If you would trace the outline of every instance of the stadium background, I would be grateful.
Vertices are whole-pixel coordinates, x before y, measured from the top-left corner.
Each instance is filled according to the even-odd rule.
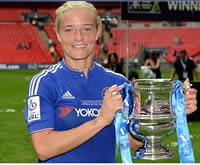
[[[48,67],[57,61],[59,56],[61,59],[63,56],[61,49],[54,32],[55,10],[62,2],[0,2],[0,93],[0,163],[32,163],[37,162],[37,158],[34,152],[24,120],[24,108],[26,100],[28,84],[32,76],[44,68]],[[102,44],[97,44],[95,52],[95,60],[102,64],[109,52],[116,51],[120,58],[124,63],[124,69],[126,72],[126,55],[128,46],[128,66],[129,70],[133,69],[139,73],[139,78],[143,78],[139,68],[143,64],[146,53],[150,51],[160,52],[162,77],[169,79],[173,60],[175,59],[174,50],[186,49],[191,57],[198,63],[198,57],[200,49],[200,24],[198,21],[194,22],[178,21],[164,21],[132,20],[129,21],[121,20],[121,15],[120,2],[93,2],[96,7],[98,12],[102,19],[105,28],[103,33],[104,37]],[[200,162],[199,154],[200,154],[198,141],[200,138],[199,108],[196,112],[188,117],[190,131],[196,163]],[[179,163],[176,135],[174,134],[164,140],[164,144],[174,153],[175,157],[170,160],[154,161],[160,163]],[[48,38],[52,38],[56,43],[56,52],[52,57],[48,47]],[[31,21],[34,17],[33,8],[38,12],[37,18],[42,21],[42,28],[37,26],[33,26]],[[21,41],[28,45],[30,41],[32,45],[31,49],[16,49]],[[178,45],[173,40],[177,37],[181,38],[182,44]],[[199,81],[193,82],[195,88],[199,89]],[[153,162],[141,160],[132,160],[138,163]],[[117,161],[120,162],[120,155]],[[126,36],[128,33],[128,43]],[[106,51],[102,49],[103,45]],[[110,36],[109,29],[112,34]]]

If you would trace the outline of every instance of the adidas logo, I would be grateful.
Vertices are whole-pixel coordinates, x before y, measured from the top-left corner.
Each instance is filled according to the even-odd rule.
[[[62,98],[65,99],[75,99],[74,95],[73,97],[72,94],[68,91],[67,91],[63,94]]]

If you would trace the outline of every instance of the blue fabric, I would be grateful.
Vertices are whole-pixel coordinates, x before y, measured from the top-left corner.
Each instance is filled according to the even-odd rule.
[[[123,115],[122,112],[117,112],[115,118],[114,123],[115,123],[116,141],[116,156],[118,152],[118,148],[120,147],[120,151],[121,155],[122,163],[132,163],[132,159],[130,150],[130,146],[128,136],[129,129],[128,125],[129,123],[129,119],[131,116],[133,112],[135,103],[134,101],[134,97],[133,84],[129,84],[125,82],[123,85],[123,89],[120,92],[121,96],[122,94],[123,104]],[[126,117],[123,116],[125,115]]]
[[[79,126],[86,122],[96,118],[99,114],[102,103],[103,97],[107,89],[115,84],[120,85],[128,81],[125,77],[102,67],[101,65],[94,63],[92,68],[88,71],[88,77],[86,78],[83,73],[73,69],[66,65],[64,61],[62,61],[57,64],[52,66],[48,69],[42,71],[33,77],[29,86],[28,101],[32,100],[35,96],[39,96],[40,100],[40,106],[38,103],[39,109],[40,119],[36,119],[28,122],[29,110],[30,105],[26,104],[25,117],[30,134],[39,131],[46,129],[52,129],[56,131],[62,131],[71,129]],[[42,162],[46,163],[115,163],[115,128],[113,123],[112,125],[106,127],[93,137],[73,150],[45,161]]]
[[[188,128],[186,114],[186,109],[183,91],[182,90],[181,82],[178,79],[174,84],[174,89],[172,93],[172,106],[174,110],[175,108],[176,118],[176,128],[178,144],[178,148],[180,160],[180,163],[195,163],[193,151]]]

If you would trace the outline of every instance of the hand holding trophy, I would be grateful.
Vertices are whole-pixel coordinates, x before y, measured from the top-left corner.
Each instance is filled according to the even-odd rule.
[[[157,160],[164,159],[169,159],[173,157],[171,151],[161,144],[162,139],[168,136],[176,131],[177,135],[179,151],[180,159],[180,163],[194,163],[194,159],[193,152],[188,129],[186,117],[186,108],[185,99],[190,99],[184,96],[183,89],[186,95],[191,90],[190,87],[189,81],[185,83],[181,83],[180,81],[173,81],[169,79],[137,79],[139,80],[134,80],[134,84],[132,92],[125,93],[128,95],[132,95],[133,102],[131,113],[123,112],[129,122],[129,129],[132,135],[144,141],[143,147],[139,148],[135,153],[133,157],[137,159]],[[195,90],[191,91],[195,94]],[[196,108],[194,107],[191,111],[192,111]],[[130,102],[129,100],[125,102]]]

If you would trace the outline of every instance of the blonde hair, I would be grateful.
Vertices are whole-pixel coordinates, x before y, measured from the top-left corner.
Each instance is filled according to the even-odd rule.
[[[86,8],[91,12],[94,17],[95,22],[97,29],[99,24],[100,26],[101,22],[101,18],[98,16],[96,8],[90,3],[89,3],[85,1],[68,1],[66,2],[56,10],[56,20],[55,22],[56,32],[59,32],[62,16],[63,16],[64,12],[70,11],[76,9],[82,8]]]

